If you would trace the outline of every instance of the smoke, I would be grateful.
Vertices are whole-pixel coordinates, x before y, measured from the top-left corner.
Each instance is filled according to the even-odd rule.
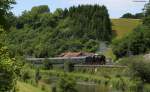
[[[97,52],[104,53],[108,48],[108,46],[106,42],[102,41],[100,42],[99,43],[99,47],[97,51]]]

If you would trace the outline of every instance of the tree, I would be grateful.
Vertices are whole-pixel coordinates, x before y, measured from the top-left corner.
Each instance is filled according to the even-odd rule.
[[[143,54],[150,51],[150,30],[149,32],[150,28],[150,4],[149,2],[146,6],[144,14],[146,15],[143,18],[143,24],[139,26],[133,31],[129,34],[123,38],[115,41],[113,42],[114,48],[113,46],[113,51],[117,56],[118,58],[121,57],[132,55],[136,55]]]
[[[3,28],[4,27],[6,30],[7,28],[7,23],[9,22],[6,21],[6,17],[5,17],[8,13],[11,8],[11,5],[14,4],[15,4],[15,0],[1,0],[0,3],[0,26],[1,24]]]
[[[147,26],[150,26],[150,0],[149,3],[146,4],[145,7],[144,15],[143,24]]]
[[[135,16],[134,15],[130,13],[128,13],[124,14],[121,18],[135,18]]]
[[[125,18],[138,19],[142,19],[144,16],[144,14],[142,13],[130,14],[132,13],[128,13],[124,14],[121,18]]]
[[[135,16],[136,19],[142,19],[144,16],[144,14],[142,13],[136,13]]]
[[[0,44],[0,92],[8,92],[13,91],[11,92],[15,91],[16,77],[17,67],[15,63],[15,60],[10,58],[9,55],[7,47],[5,46],[1,43]],[[0,30],[0,35],[3,34],[4,31],[1,29]]]
[[[58,9],[53,13],[49,12],[49,10],[48,6],[42,5],[43,6],[38,6],[34,7],[29,11],[24,11],[22,15],[18,17],[17,16],[16,26],[12,26],[12,31],[8,33],[8,38],[7,36],[5,40],[6,40],[11,51],[12,55],[19,55],[32,56],[37,57],[46,58],[50,56],[56,56],[64,52],[69,51],[79,51],[94,52],[98,49],[99,45],[98,47],[100,41],[106,41],[110,44],[113,35],[111,26],[111,22],[109,16],[107,8],[105,6],[93,5],[84,5],[74,6],[64,10],[62,9]]]
[[[149,51],[150,45],[149,46],[150,42],[149,43],[150,39],[150,32],[149,30],[148,32],[149,28],[144,26],[141,26],[137,28],[132,32],[128,35],[121,39],[117,40],[113,42],[113,51],[117,56],[118,58],[121,57],[132,55],[137,55],[145,53],[145,52]]]
[[[150,83],[150,62],[142,60],[140,61],[141,60],[137,60],[133,62],[132,62],[130,66],[130,68],[132,72],[133,76],[138,77],[140,77],[143,82],[145,82]]]
[[[50,11],[49,7],[47,6],[49,5],[39,5],[41,6],[36,6],[31,9],[31,12],[34,14],[38,14],[49,13]]]

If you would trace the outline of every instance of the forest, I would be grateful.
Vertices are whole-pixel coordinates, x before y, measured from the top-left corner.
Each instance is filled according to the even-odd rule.
[[[80,5],[76,7],[75,6],[71,7],[68,9],[58,9],[54,12],[52,13],[47,5],[40,5],[42,6],[37,6],[33,7],[30,11],[24,11],[21,16],[18,17],[14,16],[11,12],[7,17],[7,18],[12,25],[9,27],[8,36],[3,40],[5,40],[7,45],[11,52],[11,55],[19,55],[29,57],[27,56],[34,57],[51,57],[56,56],[64,52],[71,51],[80,51],[93,52],[97,51],[99,47],[100,41],[105,41],[108,43],[110,43],[113,36],[111,25],[111,23],[108,12],[107,8],[105,6],[93,5]]]

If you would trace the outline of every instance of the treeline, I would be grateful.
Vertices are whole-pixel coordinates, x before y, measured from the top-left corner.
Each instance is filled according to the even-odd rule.
[[[144,15],[143,13],[138,13],[134,14],[130,13],[127,13],[121,16],[123,17],[120,18],[126,18],[137,19],[141,19],[145,16]]]
[[[143,18],[143,24],[138,27],[132,32],[128,35],[121,39],[117,40],[116,39],[113,43],[113,51],[117,56],[118,58],[121,57],[135,55],[137,55],[147,53],[149,53],[150,49],[150,7],[149,9],[150,1],[148,4],[148,7],[146,7],[145,16]]]
[[[10,13],[8,17],[9,21],[14,25],[11,26],[5,41],[8,45],[11,51],[12,56],[13,55],[21,55],[37,57],[47,57],[59,55],[60,53],[68,51],[81,51],[94,52],[98,49],[100,40],[101,41],[106,41],[110,42],[113,35],[111,28],[111,23],[110,21],[108,12],[106,7],[105,6],[93,5],[81,5],[76,7],[74,6],[67,9],[61,10],[63,9],[58,9],[53,13],[52,13],[47,5],[43,5],[34,7],[29,11],[24,11],[21,16],[17,17]]]

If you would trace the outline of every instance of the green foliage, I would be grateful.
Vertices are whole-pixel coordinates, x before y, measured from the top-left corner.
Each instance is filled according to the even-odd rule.
[[[106,41],[110,42],[112,37],[111,24],[108,12],[105,6],[93,5],[83,5],[76,7],[70,7],[69,9],[61,10],[63,9],[58,9],[53,13],[51,13],[48,7],[48,6],[43,5],[43,6],[34,7],[29,11],[24,11],[22,15],[16,19],[16,26],[11,26],[12,30],[8,35],[6,39],[9,47],[11,51],[11,55],[31,56],[38,57],[46,57],[59,55],[60,53],[68,51],[81,51],[94,52],[98,49],[99,41]]]
[[[53,68],[53,65],[49,59],[45,59],[44,62],[44,69],[48,70]]]
[[[131,13],[127,13],[125,14],[120,18],[134,18],[134,14],[133,16]]]
[[[144,11],[145,15],[145,16],[143,20],[143,24],[147,26],[149,26],[150,24],[150,0],[145,6],[145,13]]]
[[[11,5],[14,4],[15,4],[15,0],[1,0],[0,3],[0,21],[1,19],[0,24],[3,28],[8,29],[7,26],[8,28],[8,22],[6,18],[6,17],[8,13],[11,8]]]
[[[149,2],[146,6],[144,14],[145,14],[145,15],[143,19],[143,25],[142,25],[138,27],[132,32],[130,34],[119,40],[114,41],[113,44],[113,46],[114,44],[113,51],[115,55],[116,53],[117,57],[120,57],[132,55],[137,55],[145,53],[150,51],[150,30],[149,32],[150,28],[149,26],[150,24],[150,4]]]
[[[128,13],[124,14],[121,18],[126,18],[137,19],[141,19],[145,16],[144,15],[143,13],[138,13],[134,15],[130,13]]]
[[[113,52],[118,56],[116,57],[121,57],[131,55],[131,54],[133,55],[137,55],[145,53],[150,51],[150,44],[149,46],[150,42],[149,44],[150,40],[150,30],[149,32],[150,28],[150,1],[147,5],[146,3],[145,11],[144,13],[145,15],[143,19],[143,25],[140,25],[142,26],[136,28],[135,30],[125,37],[120,40],[119,40],[114,41],[113,45],[114,43]]]
[[[68,61],[64,63],[64,71],[68,72],[72,72],[74,69],[74,64]]]
[[[35,72],[35,80],[37,84],[38,82],[41,78],[39,67]]]
[[[143,92],[150,92],[150,84],[145,84],[143,90]]]
[[[146,59],[143,58],[143,56],[134,56],[130,57],[127,57],[119,60],[118,62],[123,65],[129,66],[129,70],[130,68],[129,72],[131,77],[136,78],[136,77],[140,78],[143,82],[147,82],[150,83],[150,78],[149,80],[150,76],[150,67],[149,69],[150,65],[150,62]]]
[[[9,55],[8,50],[6,46],[5,47],[1,41],[0,44],[0,92],[15,91],[15,87],[17,74],[15,73],[18,73],[18,68],[16,64],[15,63],[15,59],[11,59]],[[3,32],[4,34],[4,30],[0,28],[0,36]]]
[[[25,71],[21,71],[21,79],[25,82],[30,79],[31,79],[31,76],[29,71],[27,70],[23,70]]]
[[[123,38],[118,40],[114,40],[113,45],[114,46],[113,49],[114,54],[118,55],[116,56],[119,57],[120,57],[132,55],[138,55],[149,51],[150,45],[149,46],[150,42],[149,44],[150,40],[150,32],[148,27],[144,26],[141,26],[137,28],[132,32],[128,35]]]
[[[77,92],[75,88],[76,83],[73,79],[63,76],[65,77],[60,78],[60,81],[59,79],[57,86],[58,84],[58,88],[57,91],[60,92]]]
[[[48,6],[46,5],[40,5],[42,6],[37,6],[32,8],[31,13],[36,14],[49,13],[50,11]]]
[[[136,15],[135,13],[135,18],[138,19],[142,19],[144,16],[144,14],[142,13],[137,13]]]
[[[51,89],[52,89],[52,92],[56,92],[56,86],[54,84]]]
[[[149,69],[150,65],[150,62],[144,61],[135,61],[137,62],[132,62],[131,67],[130,65],[132,72],[133,70],[133,73],[134,75],[139,77],[145,82],[146,82],[150,83],[150,67]]]

